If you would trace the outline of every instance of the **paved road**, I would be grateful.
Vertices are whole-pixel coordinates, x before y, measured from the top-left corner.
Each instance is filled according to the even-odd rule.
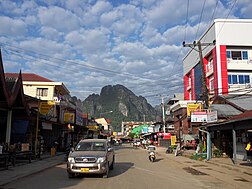
[[[136,150],[129,146],[123,146],[116,150],[116,160],[115,169],[111,171],[108,179],[104,179],[93,175],[86,177],[79,177],[72,179],[68,179],[66,172],[66,165],[62,164],[18,180],[2,187],[5,189],[53,189],[78,189],[82,188],[97,189],[144,189],[148,188],[163,189],[171,188],[176,189],[186,188],[190,189],[205,188],[225,188],[229,189],[234,188],[251,188],[252,183],[251,182],[252,175],[249,175],[238,173],[233,170],[229,170],[216,166],[195,161],[189,159],[186,161],[177,161],[179,158],[175,160],[168,155],[157,152],[157,161],[153,163],[149,162],[146,150],[138,149]]]

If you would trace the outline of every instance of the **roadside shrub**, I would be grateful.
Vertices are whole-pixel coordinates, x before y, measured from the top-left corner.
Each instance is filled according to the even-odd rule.
[[[222,157],[222,150],[218,149],[214,149],[213,152],[214,157],[218,158]]]

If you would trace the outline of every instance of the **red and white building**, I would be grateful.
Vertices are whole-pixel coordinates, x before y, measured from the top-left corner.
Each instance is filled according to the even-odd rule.
[[[206,84],[211,98],[218,95],[233,94],[239,94],[246,93],[246,90],[251,89],[252,81],[252,19],[216,19],[210,27],[206,31],[199,40],[202,44],[216,42],[212,45],[206,46],[202,45],[202,52],[205,71]],[[196,45],[196,49],[191,49],[183,59],[184,77],[184,100],[200,100],[202,95],[202,68],[200,64],[199,53]]]

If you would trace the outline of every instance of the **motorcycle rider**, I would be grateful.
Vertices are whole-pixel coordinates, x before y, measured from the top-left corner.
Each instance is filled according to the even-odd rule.
[[[153,145],[149,145],[147,148],[149,155],[149,159],[150,161],[154,161],[155,160],[155,154],[156,146]],[[153,157],[154,159],[152,159]]]

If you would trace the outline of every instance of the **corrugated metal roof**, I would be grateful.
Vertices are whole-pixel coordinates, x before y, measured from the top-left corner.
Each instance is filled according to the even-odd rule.
[[[252,95],[243,95],[241,96],[236,96],[227,98],[225,99],[232,103],[246,110],[252,110]]]
[[[224,118],[230,117],[241,114],[242,112],[230,105],[226,104],[212,104],[210,105],[211,111],[217,111],[218,117],[224,117],[222,118],[226,117]]]

